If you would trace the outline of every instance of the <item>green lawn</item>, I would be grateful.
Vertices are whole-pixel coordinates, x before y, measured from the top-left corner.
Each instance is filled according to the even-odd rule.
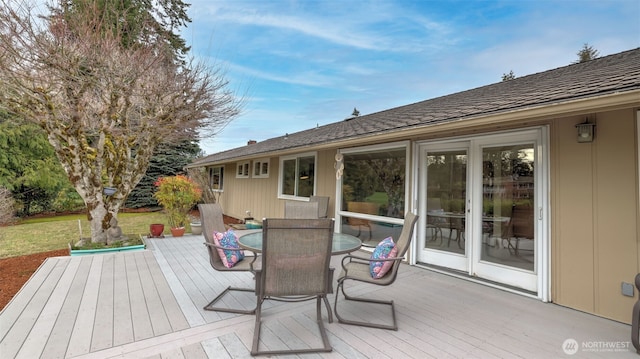
[[[68,248],[68,243],[77,241],[80,237],[80,225],[82,229],[82,237],[90,237],[89,223],[85,215],[69,215],[53,217],[31,219],[23,221],[19,224],[6,227],[0,227],[0,258],[4,258]],[[146,212],[144,213],[119,213],[118,218],[118,225],[122,228],[123,233],[148,234],[150,223],[166,223],[166,216],[160,212]],[[165,235],[170,233],[168,225],[165,225]]]

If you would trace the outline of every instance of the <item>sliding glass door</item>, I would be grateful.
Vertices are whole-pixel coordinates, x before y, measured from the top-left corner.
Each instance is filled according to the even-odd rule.
[[[545,258],[540,258],[541,236],[543,225],[543,202],[540,167],[541,149],[541,130],[533,130],[514,133],[470,138],[464,141],[434,142],[419,144],[419,179],[418,200],[421,222],[418,232],[418,242],[417,261],[534,292],[539,290],[539,267]]]

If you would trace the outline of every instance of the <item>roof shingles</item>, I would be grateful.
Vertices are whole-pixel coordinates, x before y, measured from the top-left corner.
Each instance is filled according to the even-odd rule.
[[[589,61],[493,84],[465,91],[349,119],[267,140],[253,144],[210,155],[195,161],[190,167],[222,162],[248,156],[268,154],[272,152],[370,135],[412,127],[429,125],[463,119],[475,116],[562,102],[617,92],[622,92],[640,89],[640,48]]]

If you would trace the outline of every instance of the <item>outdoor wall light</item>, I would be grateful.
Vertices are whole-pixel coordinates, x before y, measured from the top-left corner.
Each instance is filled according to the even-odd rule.
[[[594,132],[595,124],[593,123],[589,123],[587,118],[584,123],[577,124],[576,126],[578,135],[577,136],[577,142],[580,143],[592,142],[594,137]]]

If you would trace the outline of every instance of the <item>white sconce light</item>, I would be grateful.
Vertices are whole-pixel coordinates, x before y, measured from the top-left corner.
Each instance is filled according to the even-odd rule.
[[[575,127],[577,128],[577,143],[583,143],[592,142],[594,138],[594,133],[595,123],[589,123],[587,118],[584,123],[577,124]]]

